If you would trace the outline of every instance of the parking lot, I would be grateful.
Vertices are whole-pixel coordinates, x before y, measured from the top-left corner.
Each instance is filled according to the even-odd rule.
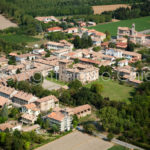
[[[43,85],[43,88],[50,90],[57,90],[61,88],[62,86],[58,84],[45,79],[43,82],[42,87]]]
[[[74,131],[74,132],[67,135],[59,139],[45,145],[35,150],[106,150],[111,147],[113,146],[113,144],[109,142],[102,140],[96,137],[90,136],[81,132],[77,131]]]

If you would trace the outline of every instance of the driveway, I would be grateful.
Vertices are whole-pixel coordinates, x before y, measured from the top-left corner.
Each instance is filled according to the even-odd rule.
[[[74,132],[67,135],[59,139],[45,145],[41,147],[36,149],[37,150],[107,150],[107,149],[112,147],[114,145],[110,142],[108,142],[100,139],[96,137],[90,136],[81,132],[77,131],[74,131]]]

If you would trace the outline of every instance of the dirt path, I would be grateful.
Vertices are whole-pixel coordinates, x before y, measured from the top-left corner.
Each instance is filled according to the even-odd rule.
[[[1,30],[11,27],[17,27],[17,24],[13,23],[6,18],[2,15],[0,13],[0,30]]]

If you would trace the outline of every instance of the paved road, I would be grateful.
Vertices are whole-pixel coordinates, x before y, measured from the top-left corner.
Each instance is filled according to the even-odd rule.
[[[125,147],[131,149],[144,150],[144,149],[134,145],[121,141],[115,138],[113,138],[111,142],[113,142],[114,143]],[[94,135],[101,138],[102,139],[107,140],[107,136],[103,134],[99,133],[100,134],[94,133]],[[78,126],[77,128],[79,131],[83,131],[83,129],[82,128]]]
[[[150,33],[150,29],[147,30],[145,30],[138,33],[146,34],[149,34]]]
[[[132,149],[145,150],[137,146],[124,142],[119,140],[115,138],[113,138],[111,142],[112,142],[119,145],[123,146],[127,148]],[[97,134],[95,135],[103,139],[107,139],[107,136],[103,134]]]

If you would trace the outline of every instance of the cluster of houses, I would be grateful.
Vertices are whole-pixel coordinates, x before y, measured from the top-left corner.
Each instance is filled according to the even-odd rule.
[[[136,79],[136,68],[132,67],[128,64],[143,60],[142,59],[142,55],[138,53],[134,52],[130,52],[125,50],[127,46],[127,39],[125,38],[127,35],[132,42],[141,44],[145,43],[145,36],[135,31],[135,25],[133,24],[132,28],[122,27],[118,27],[117,37],[116,42],[116,48],[109,48],[108,46],[109,42],[103,42],[106,38],[106,34],[95,30],[89,30],[81,26],[80,28],[78,27],[69,28],[65,30],[59,27],[54,27],[46,29],[49,32],[61,32],[70,33],[74,36],[79,35],[81,38],[83,34],[91,37],[94,46],[86,49],[80,49],[74,50],[74,45],[66,40],[62,40],[58,42],[48,41],[45,45],[46,49],[50,50],[51,54],[50,57],[45,57],[46,52],[44,48],[35,49],[31,52],[26,54],[22,54],[10,53],[8,57],[15,57],[16,61],[16,65],[8,65],[8,59],[5,57],[0,57],[0,73],[1,77],[0,82],[0,107],[8,106],[8,108],[13,107],[20,107],[21,113],[22,113],[20,123],[8,122],[0,125],[0,130],[3,131],[7,128],[9,129],[16,130],[14,129],[22,130],[22,124],[26,124],[32,126],[30,129],[34,129],[40,127],[36,125],[33,125],[36,121],[38,117],[41,112],[50,112],[42,118],[49,120],[50,124],[51,125],[55,124],[59,126],[60,131],[64,131],[72,129],[72,123],[73,115],[77,115],[78,118],[91,114],[91,106],[87,104],[87,105],[80,106],[73,108],[66,107],[62,109],[59,105],[59,101],[54,95],[46,96],[48,97],[39,98],[31,94],[16,90],[7,86],[7,80],[12,79],[19,81],[27,80],[30,81],[31,76],[33,76],[36,72],[40,72],[44,77],[48,76],[51,71],[53,71],[58,74],[60,80],[65,82],[69,82],[77,79],[84,84],[99,79],[99,68],[102,66],[111,66],[115,72],[119,75],[118,77],[125,80],[133,85],[137,85],[143,82]],[[58,22],[60,21],[56,18],[52,16],[50,17],[37,17],[36,19],[40,21],[47,23],[53,21]],[[95,52],[92,48],[96,46],[100,46],[102,50]],[[25,130],[28,131],[27,127]]]
[[[9,129],[16,130],[14,129],[22,130],[22,126],[23,124],[33,126],[36,121],[38,117],[41,112],[46,112],[50,111],[50,113],[46,113],[48,114],[42,118],[44,119],[48,119],[50,124],[51,125],[56,124],[59,128],[61,132],[72,129],[72,125],[73,115],[77,115],[78,118],[91,114],[91,106],[87,104],[88,105],[84,105],[73,108],[60,108],[59,105],[59,100],[53,95],[48,96],[41,98],[39,98],[31,94],[20,91],[18,91],[13,88],[1,85],[0,88],[0,107],[4,107],[5,104],[9,107],[7,108],[14,107],[19,107],[21,111],[21,118],[19,124],[17,121],[13,126],[11,121],[3,124],[0,124],[0,131],[4,131],[7,127]]]
[[[60,20],[58,19],[54,16],[46,16],[44,17],[35,17],[35,19],[41,22],[47,23],[52,22],[56,22],[60,23]],[[81,27],[85,27],[96,26],[96,23],[91,21],[83,22],[85,21],[77,21],[76,23]],[[62,22],[67,23],[66,18],[62,18]],[[70,22],[70,25],[74,26],[75,25],[74,22]]]

